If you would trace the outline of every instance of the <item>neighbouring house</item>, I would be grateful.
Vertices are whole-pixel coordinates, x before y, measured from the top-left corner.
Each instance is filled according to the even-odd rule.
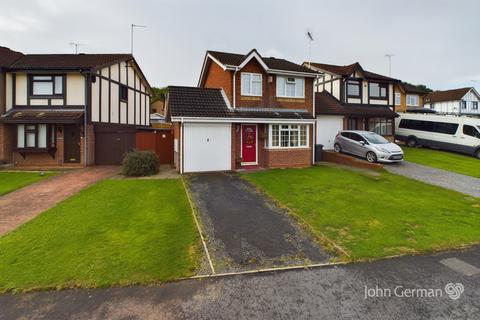
[[[312,147],[315,143],[314,127],[315,121],[314,115],[315,111],[313,86],[316,72],[287,60],[262,56],[254,49],[246,54],[239,54],[211,51],[207,51],[200,76],[198,87],[169,87],[166,103],[167,120],[173,122],[174,134],[174,162],[178,172],[223,171],[256,168],[300,167],[310,166],[314,162]]]
[[[333,149],[333,145],[336,134],[341,130],[366,130],[373,131],[393,140],[394,132],[394,119],[396,115],[394,101],[395,87],[400,81],[396,79],[364,70],[358,62],[350,65],[343,66],[310,62],[304,62],[302,65],[318,73],[318,77],[315,82],[315,92],[316,139],[318,144],[324,145],[324,149]]]
[[[4,92],[0,117],[0,158],[17,166],[78,166],[119,164],[122,160],[123,154],[135,147],[135,133],[138,128],[149,127],[151,87],[131,54],[21,54],[19,58],[3,67],[5,81],[1,84]]]
[[[428,94],[425,98],[424,108],[434,110],[438,113],[458,115],[480,115],[479,105],[480,101],[480,96],[476,89],[471,87],[442,91],[435,91]]]
[[[165,105],[164,101],[160,100],[157,100],[151,104],[150,125],[151,123],[152,128],[160,129],[169,128],[171,127],[171,123],[167,123],[166,121],[165,112]]]
[[[422,110],[424,105],[424,99],[428,92],[423,89],[408,83],[402,82],[395,85],[395,112],[413,112]]]
[[[22,53],[14,51],[0,45],[0,116],[6,112],[6,69],[17,60],[21,58],[24,55]],[[13,134],[11,130],[7,130],[5,125],[0,122],[0,164],[4,163],[11,162],[11,151],[13,147]]]

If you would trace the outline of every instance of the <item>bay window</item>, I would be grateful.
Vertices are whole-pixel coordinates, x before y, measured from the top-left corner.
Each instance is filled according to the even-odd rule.
[[[47,126],[46,124],[18,124],[17,127],[17,143],[16,145],[18,149],[40,149],[55,148],[55,126],[51,125]]]
[[[419,106],[419,96],[417,95],[407,95],[407,106]]]
[[[242,95],[251,96],[262,96],[262,76],[261,74],[251,73],[241,73],[241,93]]]
[[[269,126],[269,131],[268,148],[303,148],[308,147],[309,142],[309,138],[308,125],[298,125],[278,124],[274,124]]]
[[[276,83],[277,83],[276,88],[276,97],[297,98],[304,98],[305,94],[304,93],[304,78],[287,77],[281,76],[277,76]]]
[[[30,96],[63,96],[64,90],[64,76],[58,75],[54,76],[50,75],[31,75],[30,78]]]
[[[369,97],[372,98],[377,98],[386,99],[388,96],[388,84],[382,83],[369,82]]]

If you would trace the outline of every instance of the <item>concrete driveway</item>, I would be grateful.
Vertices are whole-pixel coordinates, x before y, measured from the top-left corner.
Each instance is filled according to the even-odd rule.
[[[198,210],[203,231],[207,236],[207,245],[217,273],[279,266],[298,265],[308,263],[326,262],[328,258],[327,254],[319,247],[309,234],[299,227],[287,213],[261,194],[250,184],[235,174],[213,173],[193,175],[187,182],[193,201]]]
[[[84,188],[100,180],[113,176],[119,172],[119,167],[113,166],[99,166],[97,167],[89,167],[71,171],[36,183],[17,190],[0,197],[0,236],[8,232],[13,230],[22,224],[28,221]]]
[[[405,161],[386,165],[383,167],[389,172],[405,176],[409,178],[418,180],[426,183],[439,186],[444,188],[449,189],[475,197],[480,197],[480,179],[478,178],[468,176],[430,167],[417,164]],[[479,171],[480,169],[480,163],[479,165]]]
[[[11,295],[0,295],[0,319],[235,319],[435,319],[478,319],[480,312],[480,273],[466,273],[466,265],[480,270],[480,246],[469,250],[429,256],[413,256],[389,259],[371,263],[361,263],[335,267],[328,267],[305,270],[274,272],[175,282],[159,286],[80,290],[80,289]],[[439,289],[434,297],[401,297],[394,294],[395,287],[400,294],[408,295],[407,289]],[[444,289],[448,283],[454,283],[458,292],[461,284],[464,289],[457,299],[451,299]],[[365,296],[365,287],[370,294],[372,290],[391,289],[391,296]]]

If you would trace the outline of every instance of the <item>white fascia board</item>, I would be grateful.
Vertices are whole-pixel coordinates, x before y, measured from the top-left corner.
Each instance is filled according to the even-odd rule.
[[[224,65],[209,53],[207,53],[207,55],[205,57],[200,76],[199,81],[197,86],[200,87],[201,82],[204,76],[205,69],[208,59],[210,59],[221,67],[224,71],[227,70],[227,66],[225,65]]]
[[[288,124],[286,123],[293,124],[299,123],[306,124],[315,124],[316,119],[279,119],[257,118],[208,118],[180,117],[172,117],[171,122],[199,122],[222,123],[269,123]]]
[[[269,70],[268,66],[264,63],[263,59],[254,51],[237,67],[240,69],[242,69],[251,59],[256,58],[257,60],[261,65],[264,69],[264,70],[268,71]]]
[[[287,75],[294,76],[299,76],[316,78],[318,74],[299,72],[293,71],[289,71],[273,69],[269,69],[267,72],[267,73],[272,74]]]

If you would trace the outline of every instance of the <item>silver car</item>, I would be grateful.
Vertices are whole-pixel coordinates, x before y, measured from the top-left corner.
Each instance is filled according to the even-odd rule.
[[[382,136],[370,131],[349,130],[345,130],[339,132],[335,138],[334,147],[335,152],[343,152],[366,158],[367,161],[371,163],[380,162],[398,162],[403,161],[403,150],[398,145],[387,140]]]

